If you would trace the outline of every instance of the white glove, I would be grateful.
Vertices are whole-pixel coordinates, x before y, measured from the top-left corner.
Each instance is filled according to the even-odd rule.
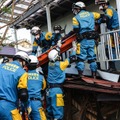
[[[72,42],[73,51],[76,51],[77,50],[77,46],[75,41]]]
[[[57,45],[59,48],[62,46],[61,40],[58,40]]]
[[[28,114],[29,116],[32,110],[32,108],[30,107],[27,108]]]

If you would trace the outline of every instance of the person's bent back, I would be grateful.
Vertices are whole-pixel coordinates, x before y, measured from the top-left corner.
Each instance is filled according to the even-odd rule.
[[[0,120],[22,120],[22,119],[17,108],[18,92],[19,90],[19,96],[22,102],[23,101],[27,101],[27,77],[28,77],[26,72],[25,71],[22,67],[22,65],[25,65],[28,61],[27,57],[28,58],[27,54],[21,51],[21,52],[16,53],[16,54],[13,58],[13,62],[2,64],[0,66]]]
[[[46,82],[43,75],[42,75],[37,71],[36,70],[38,65],[38,61],[37,57],[33,55],[29,55],[30,61],[31,59],[30,64],[27,65],[28,69],[28,90],[30,105],[29,103],[29,108],[31,108],[30,117],[34,120],[46,120],[46,118],[42,105],[42,92],[41,94],[42,90],[44,90],[46,87]]]

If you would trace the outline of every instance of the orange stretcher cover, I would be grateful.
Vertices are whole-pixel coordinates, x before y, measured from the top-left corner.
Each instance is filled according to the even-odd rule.
[[[72,48],[72,41],[76,40],[76,35],[74,34],[72,35],[71,36],[67,38],[62,40],[62,45],[60,49],[61,49],[60,52],[61,53],[63,53],[71,48]],[[38,57],[39,62],[39,66],[45,64],[47,61],[48,63],[48,54],[50,51],[51,50],[57,46],[55,46],[53,47],[44,53],[39,56]]]

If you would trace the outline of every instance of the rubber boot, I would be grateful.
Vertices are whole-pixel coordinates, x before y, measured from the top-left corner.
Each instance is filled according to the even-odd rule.
[[[96,71],[92,71],[92,76],[95,80],[96,78]]]
[[[84,71],[78,70],[78,73],[80,78],[84,77],[83,72]]]

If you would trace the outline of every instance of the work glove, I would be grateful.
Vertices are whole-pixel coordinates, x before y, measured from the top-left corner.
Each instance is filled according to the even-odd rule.
[[[76,41],[73,41],[72,44],[72,51],[69,58],[70,59],[70,63],[76,62],[77,58],[76,53],[77,48]]]
[[[61,40],[58,40],[57,45],[57,47],[61,48],[62,45]]]
[[[102,23],[107,23],[109,21],[109,17],[108,16],[104,14],[100,14],[101,22]]]
[[[76,47],[76,42],[74,40],[72,43],[72,48],[70,56],[74,57],[72,56],[76,55],[77,45]]]
[[[32,110],[33,109],[29,106],[27,109],[28,115],[30,115],[30,114]]]
[[[61,40],[58,40],[56,49],[60,54],[60,49],[62,45]]]
[[[73,51],[76,51],[77,47],[76,42],[74,40],[72,43],[72,47]]]

